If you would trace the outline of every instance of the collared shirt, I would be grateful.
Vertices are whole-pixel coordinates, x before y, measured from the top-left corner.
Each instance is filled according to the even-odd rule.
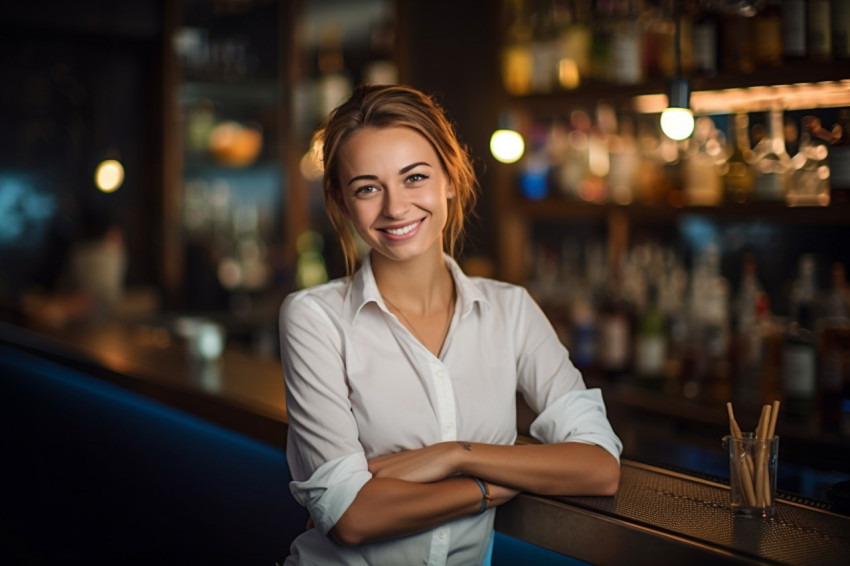
[[[342,279],[291,294],[285,299],[280,312],[281,345],[289,424],[287,455],[293,478],[290,488],[296,500],[307,508],[316,526],[295,539],[287,564],[429,564],[482,564],[491,538],[495,509],[461,518],[417,534],[353,547],[339,544],[326,536],[370,477],[366,460],[380,455],[456,440],[509,445],[516,441],[516,391],[520,392],[538,416],[531,425],[531,435],[543,442],[581,442],[599,445],[618,459],[623,446],[608,422],[600,390],[588,390],[545,316],[524,288],[488,279],[467,277],[449,256],[445,256],[458,293],[455,312],[439,358],[435,356],[412,335],[388,309],[380,296],[368,256],[352,279]]]

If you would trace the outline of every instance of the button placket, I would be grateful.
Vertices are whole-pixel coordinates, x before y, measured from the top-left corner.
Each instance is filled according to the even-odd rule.
[[[441,438],[444,441],[456,440],[457,436],[456,423],[454,418],[455,412],[455,400],[454,393],[450,378],[447,369],[440,363],[431,363],[431,372],[436,395],[437,407]]]

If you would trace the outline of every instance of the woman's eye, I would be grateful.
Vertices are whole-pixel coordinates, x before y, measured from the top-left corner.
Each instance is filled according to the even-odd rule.
[[[428,176],[424,174],[420,173],[414,173],[407,177],[406,182],[409,183],[414,183],[422,181],[428,178]]]
[[[366,196],[371,194],[379,190],[373,185],[368,185],[360,187],[355,190],[355,196]]]

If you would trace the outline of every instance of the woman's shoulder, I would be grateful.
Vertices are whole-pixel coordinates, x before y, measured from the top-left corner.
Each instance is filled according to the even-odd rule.
[[[291,292],[284,299],[280,308],[282,317],[289,313],[320,310],[329,311],[338,311],[342,309],[349,282],[347,278],[341,278],[322,284]]]

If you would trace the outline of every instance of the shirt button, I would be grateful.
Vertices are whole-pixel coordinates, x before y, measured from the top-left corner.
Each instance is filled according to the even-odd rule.
[[[440,531],[438,535],[440,539],[441,539],[445,540],[446,536],[446,535],[445,531]]]

